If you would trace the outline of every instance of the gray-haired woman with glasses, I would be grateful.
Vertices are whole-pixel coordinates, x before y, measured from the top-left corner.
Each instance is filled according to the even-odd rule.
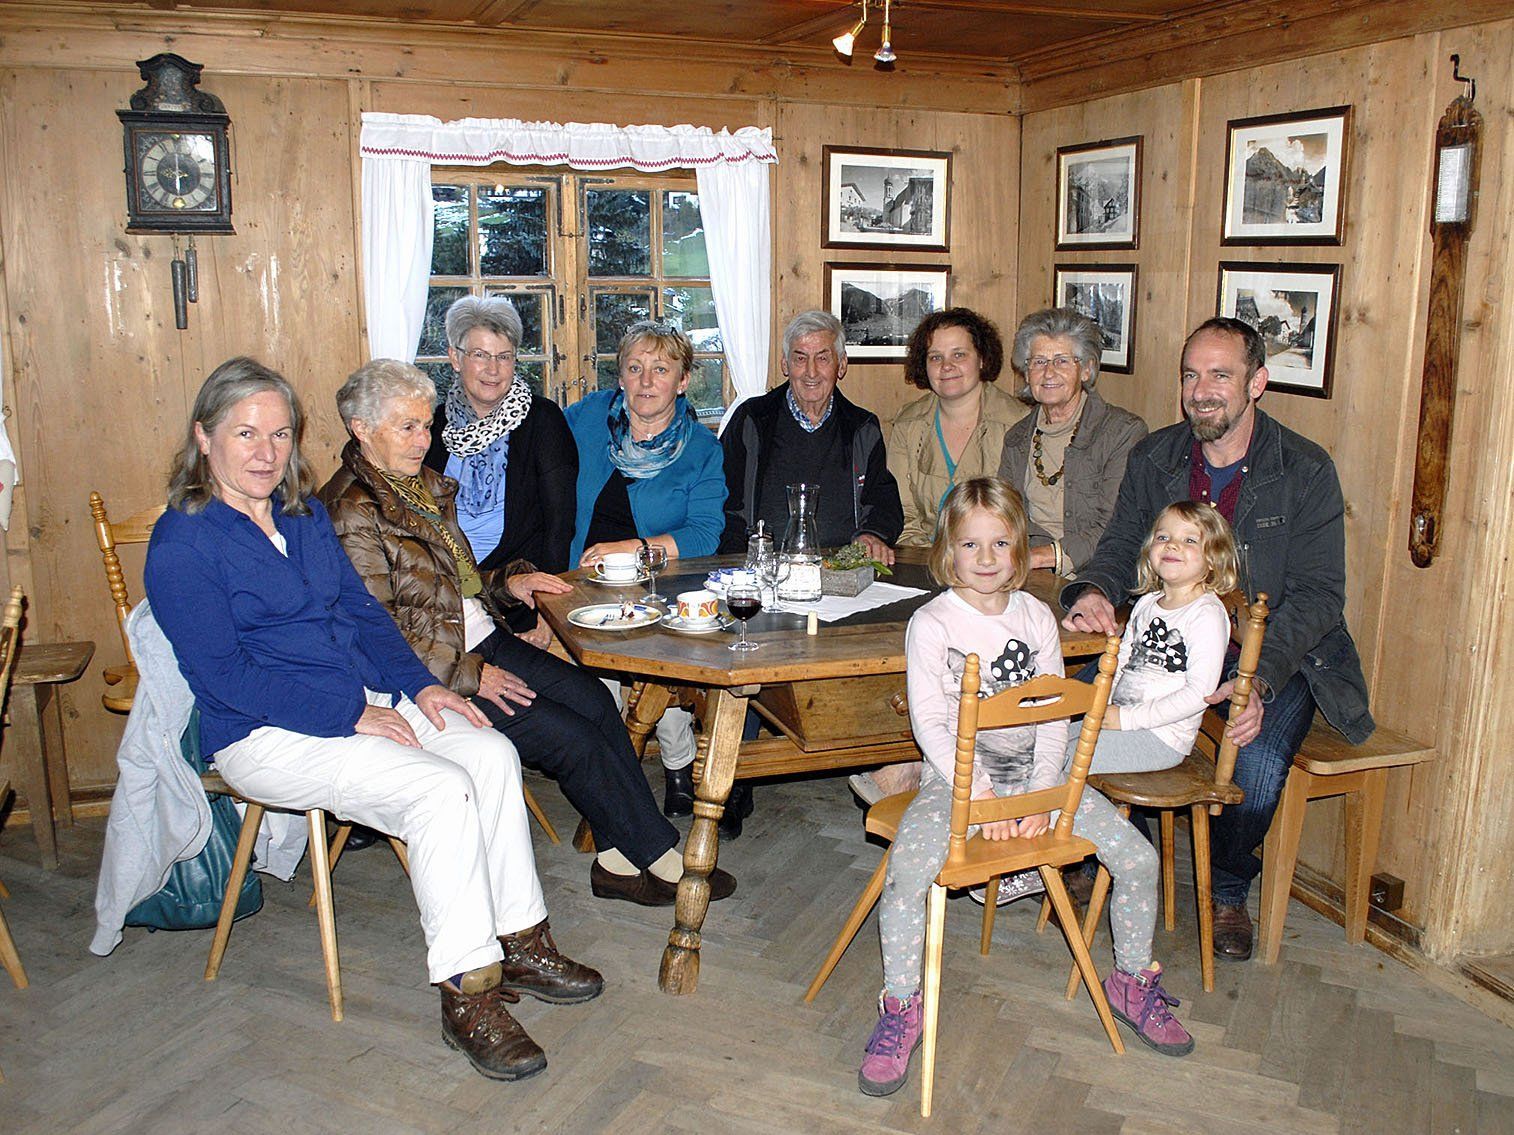
[[[452,304],[445,317],[448,357],[458,377],[436,410],[426,466],[458,481],[457,519],[482,570],[495,570],[517,560],[527,560],[545,572],[560,573],[569,569],[568,551],[575,527],[575,488],[578,470],[577,451],[560,407],[549,399],[534,394],[515,368],[523,324],[514,306],[506,298],[464,296]],[[536,626],[535,611],[522,607],[511,619],[511,627],[544,646],[547,630]]]
[[[1038,409],[1007,430],[998,475],[1021,492],[1030,522],[1031,566],[1069,576],[1091,556],[1110,520],[1130,449],[1149,432],[1142,418],[1107,403],[1095,391],[1102,349],[1102,334],[1097,324],[1073,309],[1055,308],[1035,312],[1023,320],[1015,333],[1011,362],[1023,383],[1018,396]]]

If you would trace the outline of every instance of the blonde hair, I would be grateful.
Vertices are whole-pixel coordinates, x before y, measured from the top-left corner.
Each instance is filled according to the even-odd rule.
[[[1161,590],[1162,582],[1151,567],[1149,554],[1154,542],[1157,528],[1169,515],[1190,523],[1199,529],[1202,542],[1201,550],[1205,558],[1208,570],[1202,585],[1205,589],[1222,596],[1238,587],[1238,556],[1231,527],[1217,509],[1209,504],[1190,501],[1178,501],[1169,505],[1158,514],[1141,548],[1137,563],[1137,594]]]
[[[1014,571],[1004,590],[1013,591],[1022,588],[1029,575],[1028,521],[1019,493],[1007,483],[995,477],[980,477],[963,482],[950,491],[941,509],[928,561],[930,575],[940,586],[955,587],[964,585],[955,573],[953,548],[958,530],[972,511],[984,509],[1003,523],[1011,538]]]

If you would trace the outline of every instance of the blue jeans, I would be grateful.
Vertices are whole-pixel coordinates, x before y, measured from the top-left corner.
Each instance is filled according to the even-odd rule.
[[[1261,862],[1254,853],[1269,828],[1294,757],[1312,723],[1317,705],[1302,674],[1296,672],[1265,708],[1259,736],[1239,750],[1233,781],[1245,794],[1242,804],[1227,807],[1211,823],[1212,889],[1216,904],[1245,905],[1252,880],[1261,872]],[[1228,702],[1221,709],[1228,713]]]

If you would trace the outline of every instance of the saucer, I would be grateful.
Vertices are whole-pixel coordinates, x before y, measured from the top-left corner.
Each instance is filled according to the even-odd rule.
[[[726,629],[734,624],[734,619],[725,615],[720,615],[713,619],[703,622],[693,623],[685,620],[674,611],[664,616],[660,621],[663,626],[672,631],[684,634],[705,634]]]
[[[633,586],[647,582],[650,576],[644,571],[639,571],[637,575],[624,579],[614,579],[603,576],[596,567],[585,574],[584,579],[590,582],[605,586]]]

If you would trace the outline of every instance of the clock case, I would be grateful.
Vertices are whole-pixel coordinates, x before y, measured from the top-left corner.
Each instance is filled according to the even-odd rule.
[[[171,53],[161,53],[136,64],[146,85],[130,97],[130,109],[115,112],[122,123],[129,234],[173,233],[178,234],[233,234],[228,133],[230,118],[218,97],[197,89],[202,67]],[[164,211],[142,197],[136,137],[144,131],[203,134],[210,135],[214,147],[218,209],[204,212]]]

